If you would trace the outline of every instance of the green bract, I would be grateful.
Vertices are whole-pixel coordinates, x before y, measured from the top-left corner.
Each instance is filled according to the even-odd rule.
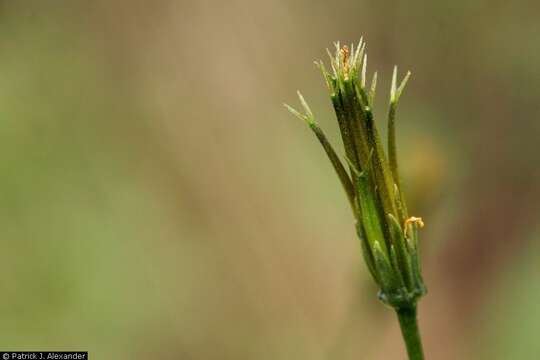
[[[388,119],[388,140],[386,153],[375,123],[372,110],[378,74],[375,72],[368,88],[366,75],[367,61],[364,43],[361,39],[355,50],[354,44],[349,48],[337,43],[334,55],[329,52],[331,71],[327,71],[322,61],[316,62],[323,75],[329,90],[344,146],[347,169],[315,121],[313,113],[300,93],[298,95],[305,112],[303,114],[286,105],[293,114],[305,121],[313,131],[322,145],[336,172],[345,191],[355,217],[357,233],[361,241],[364,257],[370,272],[380,288],[379,297],[383,302],[397,309],[404,308],[414,308],[418,298],[427,292],[421,276],[418,252],[418,230],[423,224],[421,218],[409,217],[405,200],[399,177],[395,136],[395,115],[398,101],[410,75],[408,72],[398,87],[397,83],[397,68],[394,68],[390,97]]]

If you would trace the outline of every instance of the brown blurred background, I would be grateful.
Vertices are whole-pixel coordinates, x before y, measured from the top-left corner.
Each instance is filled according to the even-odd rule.
[[[88,350],[95,359],[341,359],[405,359],[395,315],[379,303],[363,262],[351,215],[337,180],[320,147],[306,126],[282,109],[283,101],[297,105],[295,89],[301,89],[333,142],[340,145],[324,82],[311,61],[326,57],[324,49],[337,40],[352,42],[364,35],[368,45],[370,71],[380,71],[376,113],[383,128],[392,66],[398,64],[402,74],[409,68],[414,74],[401,100],[398,118],[398,139],[410,210],[428,224],[421,234],[425,278],[430,292],[420,303],[420,320],[428,359],[540,359],[540,302],[539,185],[540,85],[540,3],[533,1],[284,1],[0,1],[0,199],[1,259],[0,349],[58,349]]]

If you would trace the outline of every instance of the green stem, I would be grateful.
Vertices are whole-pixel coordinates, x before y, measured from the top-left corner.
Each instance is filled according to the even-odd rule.
[[[408,355],[410,360],[423,360],[424,358],[423,350],[417,322],[416,310],[416,306],[411,307],[395,309],[398,317],[403,338],[406,345]]]

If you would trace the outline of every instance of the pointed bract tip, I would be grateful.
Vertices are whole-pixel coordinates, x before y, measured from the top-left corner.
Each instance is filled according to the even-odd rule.
[[[375,96],[376,92],[377,80],[377,71],[375,71],[372,78],[369,94],[370,105],[373,106]]]
[[[364,42],[360,42],[355,54],[354,53],[353,66],[357,67],[358,65],[359,67],[359,61],[360,63],[363,59],[363,56],[365,51],[366,43]]]
[[[391,86],[391,94],[390,99],[391,97],[391,102],[395,102],[396,89],[397,77],[397,66],[395,65],[393,69],[393,72]]]
[[[302,114],[288,104],[284,103],[284,107],[295,116],[308,124],[310,127],[314,125],[315,123],[313,119],[313,118],[310,117]]]
[[[304,115],[303,115],[300,113],[295,109],[289,105],[285,103],[283,103],[283,106],[290,112],[295,116],[299,118],[304,121],[306,120]]]
[[[366,82],[367,63],[367,54],[364,54],[362,67],[361,82],[362,88],[365,88]]]
[[[412,72],[408,71],[401,83],[397,89],[396,94],[396,101],[398,100],[410,77],[411,73]]]
[[[313,118],[313,114],[309,106],[302,95],[298,89],[297,94],[304,109],[306,113],[306,114],[309,118]]]
[[[376,90],[377,82],[377,78],[378,74],[377,71],[375,71],[372,78],[371,89],[371,91],[374,97],[374,95]]]

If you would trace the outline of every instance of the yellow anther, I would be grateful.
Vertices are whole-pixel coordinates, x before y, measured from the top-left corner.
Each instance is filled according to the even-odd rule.
[[[409,225],[414,223],[418,225],[422,229],[425,225],[421,217],[414,217],[414,216],[405,220],[404,225],[404,233],[406,234],[408,226]]]
[[[344,70],[345,79],[348,79],[349,69],[349,58],[350,52],[349,54],[349,49],[346,45],[344,46],[343,46],[341,50],[343,57],[343,63],[344,67],[343,72]]]

